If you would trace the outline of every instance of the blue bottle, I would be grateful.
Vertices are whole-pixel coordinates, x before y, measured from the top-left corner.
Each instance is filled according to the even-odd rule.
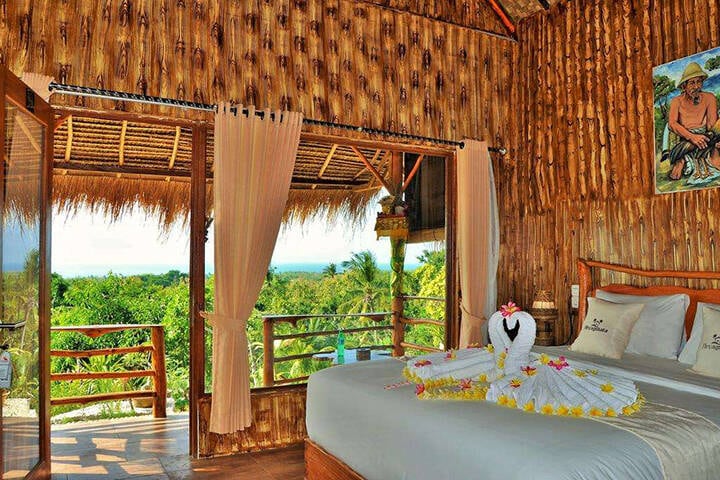
[[[338,334],[336,347],[336,351],[338,363],[344,363],[345,343],[345,337],[344,333],[341,329]]]

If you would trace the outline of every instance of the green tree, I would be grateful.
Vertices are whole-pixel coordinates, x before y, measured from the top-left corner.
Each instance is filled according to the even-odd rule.
[[[381,278],[381,273],[376,261],[375,257],[369,250],[356,253],[352,253],[350,260],[342,262],[342,266],[346,270],[345,275],[349,282],[347,294],[350,298],[344,303],[345,311],[349,313],[374,312],[380,305],[382,297],[387,297],[387,293],[389,288],[389,283],[383,282]]]
[[[720,68],[720,55],[718,55],[707,60],[705,64],[705,68],[708,70],[714,70]]]
[[[324,277],[334,278],[338,273],[337,266],[335,263],[330,263],[323,269],[322,273]]]

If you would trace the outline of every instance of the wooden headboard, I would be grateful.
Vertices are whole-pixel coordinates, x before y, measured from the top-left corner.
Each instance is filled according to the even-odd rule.
[[[667,295],[681,293],[689,294],[690,300],[690,305],[686,313],[685,322],[686,333],[689,338],[697,308],[697,302],[703,302],[720,304],[720,289],[698,289],[676,286],[655,286],[639,287],[630,285],[616,284],[592,286],[593,270],[609,270],[649,278],[666,278],[716,280],[720,280],[720,272],[702,271],[663,271],[645,270],[619,265],[590,260],[578,259],[579,288],[579,302],[578,315],[575,322],[574,337],[579,334],[587,311],[586,297],[595,295],[595,290],[599,289],[615,293],[650,296]]]

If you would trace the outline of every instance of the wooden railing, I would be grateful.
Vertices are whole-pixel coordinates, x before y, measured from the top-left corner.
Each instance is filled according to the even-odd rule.
[[[320,351],[279,357],[275,356],[274,340],[284,340],[301,338],[337,335],[341,330],[337,329],[317,331],[302,332],[287,334],[275,334],[275,325],[279,323],[288,323],[297,328],[299,321],[317,318],[366,318],[376,323],[386,320],[391,316],[393,312],[372,312],[374,313],[309,315],[271,315],[263,317],[263,342],[264,348],[263,371],[263,386],[268,387],[283,384],[300,382],[306,380],[307,376],[279,379],[275,379],[275,364],[283,362],[305,359],[327,352]],[[345,334],[373,331],[393,330],[393,324],[375,325],[363,327],[346,328],[342,329]],[[376,349],[391,349],[393,345],[371,345],[367,348]]]
[[[446,302],[443,297],[430,297],[403,295],[400,299],[402,300],[403,308],[398,316],[400,324],[395,326],[395,333],[393,341],[395,345],[394,350],[400,355],[404,355],[406,348],[427,352],[438,352],[443,350],[433,347],[407,342],[404,339],[406,325],[412,326],[419,325],[432,325],[440,327],[445,327],[445,322],[434,319],[405,317],[404,312],[404,304],[410,301]]]
[[[68,381],[102,379],[124,379],[146,377],[153,377],[153,390],[144,390],[104,393],[72,397],[52,398],[51,405],[82,404],[104,401],[139,398],[153,398],[153,414],[155,418],[166,418],[167,381],[166,377],[164,331],[162,325],[96,325],[94,326],[72,326],[52,327],[50,332],[78,332],[91,338],[95,338],[110,333],[141,329],[149,329],[151,333],[151,344],[126,347],[85,350],[51,350],[51,357],[60,357],[83,358],[98,356],[118,355],[149,352],[151,357],[150,369],[113,372],[87,372],[51,373],[50,381]]]

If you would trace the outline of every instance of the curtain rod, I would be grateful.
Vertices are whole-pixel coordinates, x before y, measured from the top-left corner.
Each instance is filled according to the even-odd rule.
[[[124,101],[211,112],[217,112],[218,105],[208,104],[155,96],[150,96],[125,92],[51,82],[48,87],[49,91],[54,93],[113,100]],[[332,122],[308,118],[304,118],[303,123],[307,125],[320,126],[332,128],[411,140],[429,142],[443,145],[464,147],[464,142],[422,136],[405,133]],[[489,147],[489,151],[503,155],[507,155],[507,149],[503,147]],[[262,118],[265,111],[255,111],[256,115]],[[231,111],[237,113],[237,108],[232,106]],[[248,110],[244,108],[243,113],[247,114]]]

